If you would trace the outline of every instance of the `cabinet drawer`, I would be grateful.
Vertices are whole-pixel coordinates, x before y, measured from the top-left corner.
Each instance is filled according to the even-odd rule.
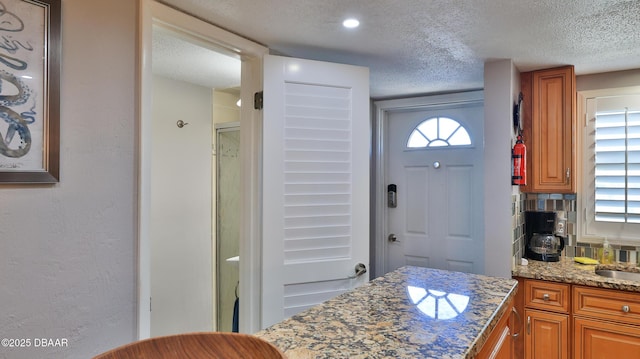
[[[612,320],[617,322],[635,324],[640,325],[640,293],[630,292],[623,292],[615,290],[602,289],[578,286],[574,286],[573,300],[574,304],[574,314],[577,315]]]
[[[525,305],[526,307],[558,312],[568,313],[569,309],[570,301],[569,297],[570,293],[570,285],[566,284],[549,282],[534,280],[525,280]]]

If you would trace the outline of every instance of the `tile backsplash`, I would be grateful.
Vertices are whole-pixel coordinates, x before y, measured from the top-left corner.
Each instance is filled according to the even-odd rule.
[[[524,224],[524,206],[526,195],[522,193],[522,194],[512,196],[512,224],[513,232],[512,230],[513,259],[513,263],[518,263],[515,261],[524,256],[525,243]]]
[[[559,218],[566,217],[566,229],[567,237],[563,254],[568,257],[587,257],[598,259],[602,247],[602,243],[584,243],[578,242],[577,216],[576,205],[577,207],[576,194],[550,194],[528,193],[522,193],[512,196],[512,224],[513,232],[512,236],[513,254],[514,263],[524,256],[525,250],[526,240],[524,232],[524,211],[557,211]],[[616,260],[619,262],[636,263],[640,267],[640,246],[623,246],[612,243],[611,246],[615,252]]]

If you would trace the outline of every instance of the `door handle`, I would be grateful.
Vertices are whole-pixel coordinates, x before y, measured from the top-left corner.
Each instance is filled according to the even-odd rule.
[[[346,277],[349,279],[355,279],[364,274],[367,272],[366,265],[362,263],[358,263],[355,267],[355,274],[352,276]]]
[[[389,233],[388,240],[390,242],[400,242],[397,238],[397,236],[395,234],[391,233],[390,235]]]
[[[531,319],[529,315],[527,318],[527,334],[529,335],[530,333]]]
[[[512,313],[515,314],[516,318],[517,318],[517,322],[516,326],[518,329],[517,333],[512,334],[512,337],[516,338],[517,337],[521,334],[522,324],[522,320],[519,313],[518,312],[514,306],[512,309]],[[514,330],[515,332],[515,327]]]

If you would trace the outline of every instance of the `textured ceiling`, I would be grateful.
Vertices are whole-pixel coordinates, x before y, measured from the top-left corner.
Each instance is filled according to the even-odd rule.
[[[194,43],[189,42],[169,31],[159,27],[154,26],[153,30],[152,53],[152,69],[154,73],[166,77],[216,89],[225,89],[238,87],[240,83],[241,64],[240,60],[214,51]]]
[[[162,2],[266,46],[274,53],[297,57],[367,66],[371,74],[371,97],[382,98],[483,88],[483,63],[497,59],[511,59],[520,71],[574,64],[577,75],[640,68],[640,0],[348,0],[162,0]],[[341,21],[350,15],[360,19],[361,26],[353,30],[342,28]]]

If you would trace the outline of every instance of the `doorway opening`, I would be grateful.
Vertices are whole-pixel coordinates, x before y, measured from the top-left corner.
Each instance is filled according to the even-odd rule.
[[[239,138],[241,61],[236,57],[202,46],[201,42],[154,24],[152,47],[153,89],[151,132],[150,224],[149,229],[151,244],[151,336],[167,335],[183,332],[220,330],[232,331],[231,320],[234,302],[230,311],[227,298],[233,298],[238,281],[238,266],[228,268],[219,262],[218,249],[231,250],[237,255],[239,244]],[[234,137],[215,135],[216,124],[235,123]],[[223,167],[226,176],[232,161],[219,162],[220,155],[233,160],[234,178],[230,182],[216,173]],[[224,234],[224,247],[218,242]],[[218,269],[225,270],[225,275],[219,275]],[[225,179],[223,186],[215,179]],[[216,199],[225,201],[216,206]],[[226,283],[234,277],[233,284]]]
[[[138,337],[142,339],[175,331],[217,330],[215,267],[216,255],[213,239],[216,232],[214,216],[215,201],[214,120],[216,94],[234,98],[225,107],[237,113],[232,122],[239,122],[241,127],[242,179],[238,184],[243,194],[240,199],[240,255],[248,260],[239,263],[239,277],[247,280],[241,280],[239,292],[247,293],[239,304],[245,314],[240,317],[239,332],[253,332],[258,328],[259,306],[254,299],[260,288],[260,278],[256,268],[259,264],[259,226],[260,211],[253,203],[259,200],[260,164],[261,113],[250,106],[237,107],[238,94],[244,103],[251,103],[254,93],[262,89],[262,57],[268,50],[260,45],[152,0],[141,0],[140,5],[139,90],[138,199]],[[164,51],[173,53],[180,61],[168,66],[170,71],[187,73],[198,65],[220,64],[219,60],[198,62],[196,58],[187,54],[187,49],[218,54],[218,59],[232,59],[239,71],[233,84],[214,86],[199,83],[198,80],[210,80],[203,71],[189,81],[158,74],[163,64],[154,57]],[[155,317],[165,307],[174,311],[171,315],[179,320],[164,320],[171,325],[152,330],[152,322],[163,323]],[[154,279],[165,292],[184,293],[162,303],[162,295],[151,296],[155,289]],[[160,141],[154,138],[157,114],[166,118],[161,123],[165,138]],[[190,206],[188,198],[195,198],[194,193],[198,194],[199,208]],[[167,96],[159,98],[157,84],[164,85]],[[163,259],[154,255],[165,244]],[[168,227],[166,233],[154,227],[160,223]],[[187,291],[196,288],[199,295],[189,296]],[[166,156],[155,153],[159,146]],[[196,164],[191,163],[192,157],[199,158]],[[164,170],[162,174],[153,173],[157,170]],[[156,273],[158,267],[165,272]],[[195,257],[199,260],[183,260]]]
[[[481,216],[484,200],[482,195],[484,162],[482,152],[483,124],[483,95],[481,90],[467,93],[449,94],[407,99],[379,101],[375,103],[376,110],[374,146],[376,150],[375,167],[376,197],[374,235],[375,276],[380,276],[400,266],[413,265],[467,272],[484,273],[484,223]],[[388,200],[391,196],[387,191],[393,191],[393,204]]]

